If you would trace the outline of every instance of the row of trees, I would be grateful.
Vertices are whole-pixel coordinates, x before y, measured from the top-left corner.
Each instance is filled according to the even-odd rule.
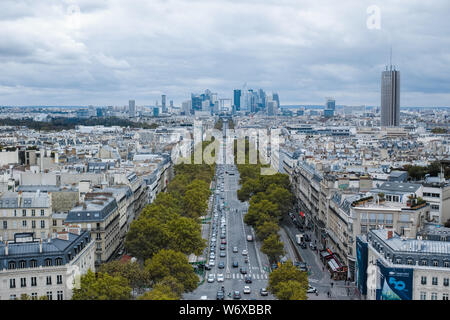
[[[115,117],[107,117],[101,118],[93,117],[88,119],[56,117],[48,121],[35,121],[31,118],[23,119],[12,119],[10,118],[0,119],[0,126],[22,126],[39,131],[58,131],[74,129],[78,125],[92,126],[99,125],[103,125],[107,127],[114,126],[149,129],[154,129],[159,126],[155,123],[150,124],[142,122],[134,122],[126,119]]]
[[[406,165],[402,168],[399,170],[404,170],[408,172],[409,177],[413,180],[420,180],[424,179],[425,175],[429,174],[431,176],[438,176],[441,170],[441,164],[439,161],[431,162],[428,166]],[[444,166],[444,175],[446,179],[450,179],[450,166],[448,165]]]
[[[125,249],[138,260],[125,263],[118,260],[101,265],[97,273],[89,272],[81,277],[80,286],[73,291],[73,300],[103,300],[107,299],[124,300],[132,298],[132,293],[142,294],[138,299],[159,300],[171,300],[180,299],[183,293],[192,291],[197,287],[199,279],[188,260],[188,255],[193,254],[200,255],[207,244],[201,235],[200,217],[206,212],[210,193],[210,184],[214,175],[214,165],[197,165],[181,164],[175,166],[175,177],[168,186],[167,192],[158,194],[155,200],[143,210],[138,219],[132,222],[125,241]],[[207,142],[198,147],[204,149],[211,142]],[[146,288],[152,288],[143,294]]]
[[[290,190],[290,185],[289,178],[285,175],[278,173],[274,175],[261,175],[260,170],[263,166],[259,161],[256,165],[242,164],[238,164],[238,169],[240,173],[240,180],[241,188],[238,192],[238,198],[242,201],[249,201],[249,209],[244,218],[244,222],[254,228],[257,238],[262,241],[262,252],[266,254],[272,263],[277,262],[284,253],[284,246],[278,233],[279,229],[279,223],[283,216],[289,212],[293,206],[293,196]],[[251,146],[248,140],[245,140],[245,155],[247,163]]]
[[[280,257],[284,254],[284,245],[279,236],[279,224],[282,218],[291,211],[294,205],[294,197],[291,191],[289,179],[287,175],[278,173],[271,175],[261,175],[261,168],[265,166],[259,160],[256,165],[242,164],[238,166],[241,188],[238,192],[238,198],[242,201],[249,201],[249,209],[244,218],[245,223],[252,226],[255,230],[256,236],[262,243],[261,251],[268,256],[271,263],[278,262]],[[278,299],[285,300],[307,300],[306,292],[308,287],[307,273],[301,271],[294,266],[290,260],[286,263],[282,264],[270,274],[269,281],[269,289]],[[245,142],[245,153],[246,163],[248,163],[249,153],[251,146],[247,139]]]

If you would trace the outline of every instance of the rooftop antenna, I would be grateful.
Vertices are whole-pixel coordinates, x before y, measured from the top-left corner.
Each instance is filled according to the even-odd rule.
[[[392,72],[392,46],[391,44],[390,51],[390,69]]]

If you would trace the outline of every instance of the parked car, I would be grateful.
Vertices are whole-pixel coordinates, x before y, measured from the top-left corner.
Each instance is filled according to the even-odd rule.
[[[208,263],[204,265],[204,269],[207,270],[211,270],[211,265],[210,267],[209,263]]]
[[[220,245],[220,250],[226,250],[226,246],[223,244]]]
[[[210,266],[214,266],[215,264],[215,260],[214,259],[210,259],[209,264]]]
[[[311,242],[310,245],[310,249],[312,250],[316,250],[317,248],[317,246]]]
[[[309,286],[307,290],[307,293],[316,293],[317,291],[317,289],[315,287]]]
[[[227,243],[226,239],[222,239],[221,242],[221,244],[227,244]]]
[[[263,296],[268,296],[268,290],[267,292],[266,288],[261,288],[260,291],[260,295]]]
[[[220,253],[220,257],[226,257],[226,252],[225,251],[221,251]]]

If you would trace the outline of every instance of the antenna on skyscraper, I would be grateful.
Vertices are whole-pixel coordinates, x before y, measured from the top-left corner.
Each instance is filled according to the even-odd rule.
[[[392,72],[392,44],[390,47],[390,69]]]

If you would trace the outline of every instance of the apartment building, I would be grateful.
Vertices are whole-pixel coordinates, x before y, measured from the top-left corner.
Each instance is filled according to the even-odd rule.
[[[120,215],[119,208],[115,199],[111,192],[86,193],[84,202],[74,208],[69,212],[65,221],[66,224],[75,225],[83,229],[89,230],[93,239],[95,240],[95,265],[96,267],[102,263],[107,262],[113,255],[120,245]]]
[[[391,229],[370,230],[366,237],[358,237],[359,249],[358,256],[360,257],[358,267],[359,276],[356,284],[362,288],[365,282],[367,286],[363,292],[368,300],[449,300],[450,290],[450,242],[423,240],[419,237],[415,240],[401,236]]]
[[[47,239],[50,235],[50,228],[52,221],[52,205],[51,194],[44,192],[20,192],[6,192],[0,195],[0,211],[1,227],[2,231],[0,236],[4,241],[9,240],[13,240],[16,233],[34,232],[39,239]]]
[[[37,299],[42,296],[46,296],[50,300],[70,300],[72,296],[72,289],[81,276],[90,269],[94,271],[95,247],[89,231],[74,227],[70,227],[64,232],[57,233],[54,237],[44,240],[35,238],[34,233],[26,233],[16,234],[13,241],[0,242],[0,300],[11,300],[20,299],[22,295],[27,295],[33,299]]]

